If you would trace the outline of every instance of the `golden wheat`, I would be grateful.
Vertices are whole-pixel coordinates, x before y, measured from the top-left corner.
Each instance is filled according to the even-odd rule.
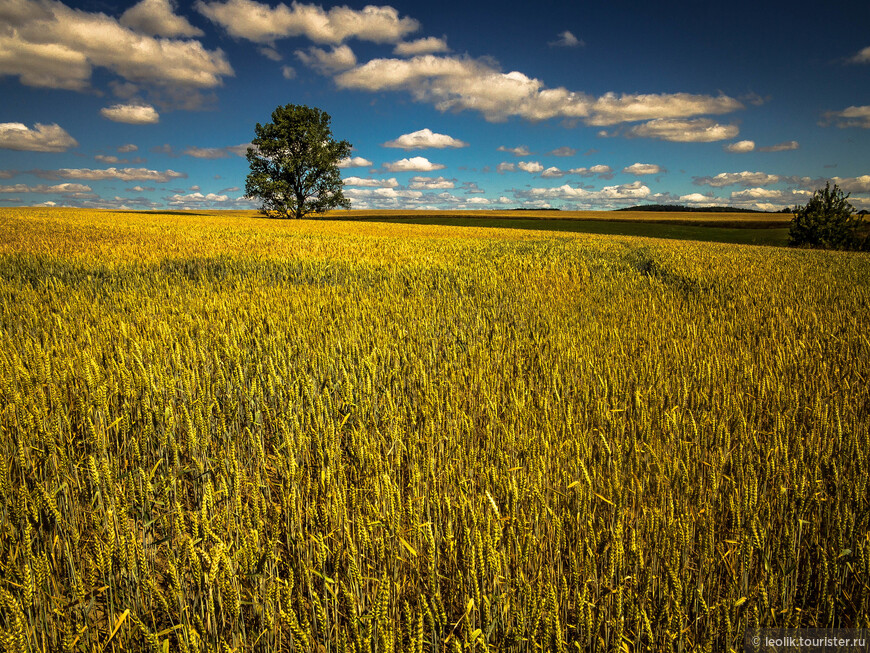
[[[0,642],[6,650],[356,651],[739,651],[748,626],[870,627],[870,523],[868,473],[870,433],[870,258],[860,254],[467,228],[329,221],[270,221],[238,215],[173,215],[2,208],[0,226]]]

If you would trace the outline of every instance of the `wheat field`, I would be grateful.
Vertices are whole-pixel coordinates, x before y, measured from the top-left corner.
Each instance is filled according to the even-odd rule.
[[[157,214],[57,209],[0,209],[0,642],[6,651],[569,651],[743,651],[743,632],[753,626],[870,627],[870,391],[870,258],[865,254],[494,229],[324,221],[272,221],[239,214]]]

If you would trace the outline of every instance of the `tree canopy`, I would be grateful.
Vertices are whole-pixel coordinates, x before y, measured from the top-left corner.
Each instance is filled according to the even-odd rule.
[[[271,114],[272,121],[263,125],[256,123],[255,136],[246,154],[251,169],[246,180],[245,195],[250,198],[259,198],[261,211],[268,216],[299,219],[335,208],[350,208],[350,201],[344,197],[338,162],[350,155],[351,145],[346,141],[337,141],[333,138],[330,126],[331,118],[326,112],[308,106],[288,104],[277,108]]]

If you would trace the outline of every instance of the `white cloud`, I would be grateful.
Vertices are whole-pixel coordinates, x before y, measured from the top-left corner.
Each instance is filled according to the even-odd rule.
[[[664,119],[684,118],[702,114],[719,114],[728,113],[743,108],[742,104],[736,100],[725,95],[713,96],[683,93],[667,94],[623,94],[618,96],[613,93],[607,93],[596,100],[591,108],[592,117],[586,121],[589,125],[606,126],[624,122],[647,120],[658,122]]]
[[[558,40],[548,43],[552,46],[569,47],[585,46],[584,42],[576,37],[571,32],[566,30],[560,33]]]
[[[273,61],[280,62],[283,58],[282,56],[275,48],[267,46],[263,46],[257,49],[262,55]]]
[[[611,93],[596,99],[584,93],[569,91],[563,87],[546,88],[543,82],[517,71],[502,74],[490,60],[465,57],[440,57],[429,54],[406,59],[378,58],[338,75],[335,80],[339,87],[371,91],[400,90],[409,91],[415,100],[432,104],[440,111],[459,111],[467,109],[479,111],[488,121],[499,122],[516,115],[534,121],[552,118],[583,118],[590,125],[604,125],[659,118],[676,118],[704,114],[726,113],[744,107],[741,103],[727,96],[694,95],[685,93],[653,95],[616,95]]]
[[[755,188],[750,188],[740,191],[732,191],[731,196],[732,200],[738,201],[775,200],[790,202],[799,201],[804,201],[812,196],[812,192],[804,190],[789,190],[787,191],[761,188],[760,186]]]
[[[23,184],[17,184],[9,186],[0,186],[0,193],[59,193],[64,194],[89,192],[93,189],[87,185],[68,183],[64,183],[51,186],[43,185],[30,186]]]
[[[247,153],[248,148],[252,147],[252,143],[248,142],[233,146],[228,146],[223,149],[229,153],[234,154],[240,157],[245,158]]]
[[[454,138],[448,135],[436,133],[425,127],[424,129],[403,135],[394,140],[388,141],[383,144],[384,147],[397,148],[406,150],[431,148],[435,149],[468,147],[468,143]]]
[[[557,148],[548,153],[548,155],[562,157],[568,157],[573,156],[577,153],[577,149],[566,146],[561,147]]]
[[[408,42],[398,43],[395,47],[393,53],[400,56],[414,56],[424,54],[449,52],[446,40],[434,37],[427,37]]]
[[[513,172],[517,169],[515,163],[503,162],[497,165],[496,170],[498,173],[502,174],[506,172]]]
[[[573,168],[568,171],[569,174],[577,174],[586,177],[597,175],[601,178],[613,178],[613,169],[609,166],[600,164],[589,167],[583,167]]]
[[[414,190],[399,190],[392,188],[350,188],[343,191],[344,196],[350,199],[355,200],[386,201],[391,204],[395,204],[398,199],[412,200],[422,199],[423,195],[422,191]]]
[[[520,156],[528,156],[532,153],[526,145],[521,145],[516,147],[510,148],[503,146],[498,146],[497,151],[507,152],[519,157]]]
[[[354,176],[343,179],[343,184],[346,186],[369,187],[378,188],[394,188],[398,186],[398,181],[394,178],[385,179],[363,178]]]
[[[413,157],[409,158],[404,158],[394,162],[384,164],[384,168],[388,171],[393,172],[428,172],[446,168],[446,165],[431,163],[426,157]]]
[[[105,107],[100,110],[100,114],[107,119],[117,122],[131,124],[155,124],[159,122],[159,115],[152,105],[134,105],[116,104],[109,107]]]
[[[367,6],[360,10],[355,10],[345,6],[336,6],[326,11],[320,6],[295,2],[289,7],[282,3],[273,8],[268,5],[250,0],[229,0],[225,3],[200,1],[195,5],[201,13],[224,28],[230,35],[259,43],[271,43],[280,38],[303,36],[317,43],[338,44],[349,38],[354,38],[379,43],[396,43],[419,28],[419,22],[409,17],[400,18],[397,10],[388,6]]]
[[[131,81],[176,87],[209,88],[220,85],[223,76],[232,75],[233,71],[221,50],[207,51],[199,41],[156,38],[136,32],[103,13],[91,13],[70,8],[54,0],[14,0],[12,11],[5,9],[4,29],[0,30],[0,75],[17,75],[23,84],[31,86],[82,90],[87,88],[94,67],[105,68]]]
[[[698,203],[710,203],[712,199],[711,197],[700,193],[691,193],[679,197],[679,200],[683,202]]]
[[[126,144],[117,148],[118,153],[128,153],[138,151],[138,147],[134,144]]]
[[[63,152],[72,147],[78,146],[77,141],[73,138],[62,128],[56,124],[45,124],[35,123],[33,130],[21,123],[0,123],[0,148],[24,151],[51,152]]]
[[[361,167],[369,167],[373,165],[373,162],[362,157],[356,156],[342,159],[337,162],[337,167],[344,169],[344,168]]]
[[[120,162],[119,157],[111,155],[112,156],[103,155],[99,154],[94,156],[94,159],[100,162],[105,163],[109,163],[116,164]]]
[[[799,149],[799,143],[793,140],[791,141],[785,142],[769,146],[759,148],[759,152],[774,152],[787,151]]]
[[[56,170],[40,170],[32,172],[41,177],[51,179],[74,179],[99,180],[116,179],[126,181],[141,181],[166,182],[180,178],[186,178],[187,174],[171,170],[159,171],[142,168],[118,168],[112,167],[105,169],[74,169],[64,168]]]
[[[282,76],[286,79],[290,80],[296,78],[296,71],[292,66],[286,65],[282,67]]]
[[[537,173],[543,171],[544,169],[543,165],[536,161],[522,161],[518,163],[518,168],[523,171],[530,173]]]
[[[722,146],[725,151],[737,153],[744,153],[753,151],[755,148],[755,142],[751,140],[743,140]]]
[[[683,120],[660,118],[635,126],[628,130],[628,135],[677,142],[711,142],[736,137],[740,129],[735,125],[722,125],[706,118]]]
[[[870,63],[870,45],[860,51],[850,59],[850,62],[855,63]]]
[[[863,176],[849,178],[833,177],[832,180],[843,190],[847,192],[859,192],[861,193],[870,192],[870,175],[861,175]]]
[[[309,47],[307,51],[299,50],[295,51],[296,56],[307,66],[325,75],[333,74],[354,67],[357,62],[355,55],[349,46],[345,45],[333,46],[330,52],[317,47]]]
[[[124,12],[119,20],[120,24],[133,30],[153,36],[172,37],[189,37],[202,36],[203,32],[189,23],[185,18],[175,14],[174,5],[170,0],[143,0]]]
[[[526,76],[519,72],[501,73],[487,62],[464,57],[439,57],[432,55],[423,55],[407,59],[375,59],[335,77],[338,87],[372,91],[395,90],[407,90],[418,101],[432,103],[441,112],[471,109],[481,112],[486,119],[493,122],[506,120],[509,116],[520,116],[534,121],[555,117],[583,117],[587,115],[589,100],[585,95],[570,92],[563,88],[546,90],[540,81]]]
[[[188,146],[183,152],[183,154],[196,158],[203,159],[217,159],[226,158],[229,156],[226,148],[204,148],[193,146]]]
[[[722,187],[732,185],[741,185],[745,187],[771,185],[777,183],[783,179],[779,176],[762,172],[743,171],[734,173],[720,173],[712,177],[693,177],[693,183],[696,185],[708,185],[714,187]]]
[[[514,192],[519,197],[534,199],[552,199],[594,201],[606,200],[621,201],[644,199],[650,195],[650,189],[639,181],[628,184],[605,187],[599,191],[590,191],[580,187],[573,187],[567,184],[556,188],[536,188]]]
[[[838,128],[858,127],[870,129],[870,104],[863,106],[851,106],[841,111],[835,112],[834,111],[825,113],[825,122],[822,124],[828,124],[833,121]]]
[[[542,178],[560,178],[568,173],[563,171],[557,167],[553,166],[554,167],[549,167],[544,170],[541,175]]]
[[[655,164],[635,163],[622,169],[622,172],[635,175],[643,175],[658,174],[663,171],[659,165]]]
[[[413,189],[427,190],[450,189],[455,187],[454,181],[449,180],[442,176],[436,178],[420,176],[413,176],[410,181],[409,187]]]
[[[218,194],[212,193],[202,194],[200,191],[188,194],[175,194],[167,198],[170,204],[210,203],[224,203],[230,201],[230,197],[224,194]]]

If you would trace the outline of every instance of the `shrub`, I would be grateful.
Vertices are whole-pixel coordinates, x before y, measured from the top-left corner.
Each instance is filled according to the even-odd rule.
[[[863,232],[863,218],[848,201],[849,194],[844,194],[837,184],[832,185],[828,181],[825,188],[817,190],[805,206],[796,207],[789,231],[789,245],[795,247],[808,247],[838,249],[867,249],[868,239]]]

